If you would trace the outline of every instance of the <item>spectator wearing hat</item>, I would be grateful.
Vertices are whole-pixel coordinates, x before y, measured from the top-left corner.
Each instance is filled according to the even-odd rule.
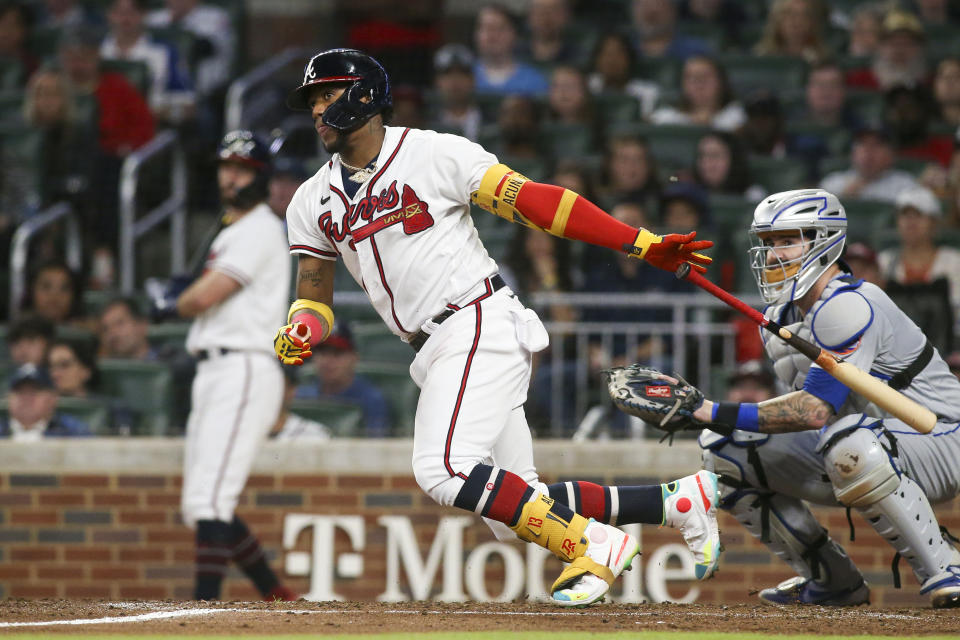
[[[548,85],[545,77],[532,66],[520,60],[515,53],[518,36],[518,29],[515,16],[505,7],[497,4],[486,4],[480,8],[477,17],[474,36],[477,58],[474,69],[476,91],[482,93],[541,95],[547,93]]]
[[[297,392],[298,381],[296,368],[292,366],[283,366],[285,384],[283,398],[279,415],[269,433],[270,438],[276,440],[327,440],[331,438],[331,433],[327,426],[316,421],[305,418],[290,411],[290,406]]]
[[[56,412],[58,396],[50,376],[46,370],[33,364],[24,364],[15,370],[9,381],[9,392],[7,398],[9,406],[9,415],[0,419],[0,438],[8,438],[14,441],[35,442],[47,437],[79,437],[92,435],[87,424],[72,416]]]
[[[822,188],[833,193],[842,199],[853,198],[876,200],[893,203],[901,192],[918,186],[912,175],[904,171],[893,168],[895,156],[889,133],[885,128],[867,126],[857,132],[851,150],[851,165],[849,169],[833,172],[824,177],[821,183]]]
[[[440,131],[458,133],[473,141],[477,141],[482,122],[482,115],[473,98],[474,88],[474,70],[475,59],[469,48],[460,44],[448,44],[438,50],[434,57],[434,87],[438,98],[432,118],[431,127]]]
[[[366,378],[356,373],[358,358],[351,331],[346,324],[337,324],[328,339],[313,348],[315,364],[316,383],[298,386],[297,396],[303,398],[328,399],[349,402],[362,408],[366,435],[373,437],[386,437],[391,435],[392,423],[390,407],[385,395],[379,388]]]
[[[32,314],[26,314],[21,316],[14,322],[10,324],[6,338],[9,357],[13,364],[17,365],[32,364],[36,366],[42,366],[45,361],[47,352],[55,334],[55,325],[48,319]]]
[[[923,25],[915,14],[899,9],[894,9],[887,13],[883,20],[880,41],[869,68],[850,69],[847,74],[847,85],[853,87],[886,90],[899,85],[911,87],[927,84],[929,80],[929,71],[926,58],[926,39]]]
[[[731,402],[743,402],[758,403],[772,398],[776,395],[776,386],[773,374],[766,365],[764,360],[756,359],[740,362],[727,379],[727,391],[725,400]]]
[[[949,300],[954,312],[954,318],[960,318],[960,249],[936,244],[937,230],[942,214],[941,204],[931,191],[921,186],[902,190],[895,201],[897,209],[896,222],[898,246],[882,251],[878,257],[880,272],[887,283],[896,283],[902,285],[929,284],[943,278],[948,283]]]
[[[881,287],[883,286],[883,280],[880,274],[877,254],[871,246],[863,242],[854,242],[846,246],[843,259],[850,268],[855,278],[859,278]]]

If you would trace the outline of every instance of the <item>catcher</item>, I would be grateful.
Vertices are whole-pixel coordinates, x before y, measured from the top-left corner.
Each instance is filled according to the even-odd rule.
[[[845,210],[834,195],[822,190],[798,190],[771,195],[756,207],[751,228],[750,265],[771,319],[877,377],[938,414],[938,424],[930,434],[921,434],[869,404],[778,338],[760,332],[779,381],[791,391],[759,404],[712,402],[683,380],[635,365],[608,373],[609,394],[620,409],[671,431],[705,427],[700,437],[705,468],[721,475],[721,506],[800,575],[759,593],[762,602],[777,605],[808,604],[832,606],[868,604],[869,589],[856,565],[815,519],[804,502],[853,508],[895,549],[894,584],[899,587],[898,559],[905,558],[934,608],[960,607],[960,555],[942,533],[929,502],[951,501],[960,491],[960,383],[914,322],[878,286],[853,278],[841,258],[847,227]]]

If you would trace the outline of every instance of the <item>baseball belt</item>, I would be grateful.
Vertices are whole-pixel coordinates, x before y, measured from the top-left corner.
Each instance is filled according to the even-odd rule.
[[[488,286],[488,291],[472,301],[464,305],[464,307],[475,304],[488,297],[507,285],[499,273],[486,279]],[[427,333],[421,329],[410,339],[408,344],[418,353],[431,334]],[[432,322],[438,325],[442,323],[463,307],[455,307],[449,306],[445,310],[431,319]]]

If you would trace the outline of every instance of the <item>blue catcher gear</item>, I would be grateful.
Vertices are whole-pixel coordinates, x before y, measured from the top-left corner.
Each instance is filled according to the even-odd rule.
[[[324,51],[313,56],[306,65],[302,84],[288,95],[287,104],[293,110],[308,110],[307,93],[311,87],[326,83],[350,83],[339,99],[328,107],[322,117],[324,124],[340,131],[350,131],[360,126],[376,114],[385,112],[385,120],[393,109],[388,76],[380,63],[368,55],[358,50],[341,48]]]
[[[240,209],[250,209],[261,201],[265,201],[269,193],[269,180],[272,173],[273,158],[268,145],[251,131],[245,130],[236,130],[227,133],[222,140],[218,148],[217,159],[218,163],[237,163],[248,167],[254,170],[256,174],[254,181],[249,185],[239,190],[231,202],[227,203]]]

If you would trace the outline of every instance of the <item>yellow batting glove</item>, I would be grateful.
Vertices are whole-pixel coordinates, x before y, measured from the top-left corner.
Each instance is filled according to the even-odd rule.
[[[274,348],[280,362],[289,365],[302,365],[304,361],[312,355],[310,348],[310,329],[303,323],[299,322],[283,326],[278,331],[274,339]]]

